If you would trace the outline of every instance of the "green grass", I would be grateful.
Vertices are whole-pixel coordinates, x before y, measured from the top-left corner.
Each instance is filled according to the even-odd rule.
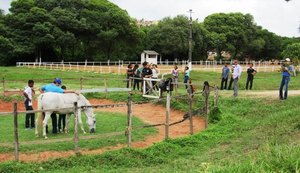
[[[37,69],[18,67],[0,67],[0,77],[9,81],[5,83],[5,89],[23,89],[29,79],[36,80],[35,87],[38,88],[47,83],[51,83],[54,78],[58,77],[62,78],[63,82],[69,89],[73,89],[75,90],[80,89],[80,79],[81,77],[85,78],[82,83],[84,89],[93,88],[104,88],[105,84],[105,79],[107,79],[107,87],[126,87],[125,75],[111,74],[102,74],[90,72],[79,72],[71,71],[51,70]],[[278,90],[281,79],[281,73],[277,72],[259,72],[255,77],[254,81],[253,90]],[[194,84],[202,85],[204,81],[209,81],[209,84],[219,86],[221,81],[220,77],[220,73],[214,72],[198,72],[194,71],[190,74]],[[298,81],[300,77],[299,76],[295,77],[292,77],[289,87],[291,89],[300,89],[300,83],[296,81]],[[240,89],[245,89],[246,77],[247,79],[246,72],[243,72],[241,80],[239,82]],[[178,82],[182,83],[182,77],[180,77]],[[3,91],[3,85],[0,86],[0,91]],[[200,86],[196,87],[200,90],[203,88]],[[180,90],[181,91],[185,90],[182,87]]]
[[[100,155],[73,157],[65,159],[60,159],[39,163],[22,163],[10,162],[0,164],[0,172],[229,172],[300,172],[300,120],[299,111],[300,97],[291,97],[285,101],[265,99],[254,99],[240,98],[236,99],[228,98],[222,98],[220,102],[221,120],[215,124],[210,124],[209,128],[202,132],[188,137],[177,139],[172,139],[156,144],[148,149],[124,149],[117,151],[108,152]]]
[[[125,136],[124,137],[126,127],[127,120],[127,116],[123,114],[118,113],[96,112],[97,125],[95,134],[83,134],[81,130],[79,130],[80,134],[79,136],[94,136],[92,135],[100,136],[96,139],[82,139],[79,144],[81,148],[86,149],[93,149],[100,148],[106,146],[110,146],[115,145],[121,143],[126,143],[127,140]],[[45,144],[26,144],[26,142],[33,141],[40,143],[47,140],[41,137],[36,139],[34,129],[29,130],[25,130],[24,124],[25,122],[25,115],[20,115],[18,123],[19,129],[19,140],[21,145],[20,152],[29,152],[52,151],[65,151],[74,149],[74,143],[71,141],[74,136],[74,116],[71,117],[71,121],[69,125],[69,134],[52,134],[52,129],[51,120],[48,121],[49,127],[49,135],[48,133],[49,140],[54,139],[71,139],[67,142],[61,142]],[[14,149],[13,143],[14,139],[13,126],[13,119],[11,115],[7,117],[0,117],[0,147],[0,152],[12,152]],[[142,140],[148,135],[155,134],[156,130],[153,128],[149,128],[133,132],[133,141]],[[101,134],[111,133],[114,132],[124,132],[123,134],[117,136],[101,138]],[[133,126],[145,125],[142,121],[135,117],[133,117]],[[85,116],[83,116],[83,120],[84,126],[86,131],[88,131],[87,125],[85,123]],[[4,145],[11,145],[3,148],[3,143]]]

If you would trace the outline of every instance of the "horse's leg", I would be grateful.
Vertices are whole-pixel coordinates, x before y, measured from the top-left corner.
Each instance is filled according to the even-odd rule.
[[[47,138],[46,129],[47,123],[50,117],[51,113],[52,112],[45,112],[45,117],[43,121],[43,135],[45,138],[46,140]]]
[[[86,134],[86,133],[83,126],[81,114],[81,110],[79,110],[78,113],[78,124],[79,124],[81,129],[84,134]]]
[[[67,133],[68,133],[68,126],[70,119],[71,114],[69,113],[67,114],[66,115],[66,122],[64,132]]]

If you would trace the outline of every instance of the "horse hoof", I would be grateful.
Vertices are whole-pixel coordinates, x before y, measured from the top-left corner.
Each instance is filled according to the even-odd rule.
[[[86,134],[85,130],[83,133]]]
[[[48,139],[47,135],[46,137],[45,135],[45,139]]]

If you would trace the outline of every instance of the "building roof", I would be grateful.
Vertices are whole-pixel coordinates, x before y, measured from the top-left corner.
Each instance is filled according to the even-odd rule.
[[[144,50],[143,53],[145,53],[149,55],[159,55],[156,51],[150,50]]]

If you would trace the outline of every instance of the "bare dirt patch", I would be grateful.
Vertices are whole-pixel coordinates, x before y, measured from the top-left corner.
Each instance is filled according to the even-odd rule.
[[[165,123],[165,118],[166,110],[164,106],[160,105],[154,105],[150,103],[143,104],[133,105],[133,115],[139,118],[143,121],[149,124]],[[60,152],[52,151],[48,151],[37,153],[20,153],[20,161],[31,162],[38,162],[45,161],[49,159],[62,158],[74,156],[74,151],[70,151]],[[159,127],[155,127],[158,129],[158,133],[154,135],[146,137],[145,141],[136,141],[132,143],[132,148],[143,148],[148,147],[156,143],[164,140],[165,134],[165,129],[163,125]],[[184,122],[170,127],[170,132],[169,136],[172,138],[176,138],[185,136],[189,135],[189,121]],[[106,151],[115,150],[120,149],[126,147],[126,144],[117,144],[119,145],[106,147],[94,150],[81,150],[81,154],[100,154]],[[194,127],[194,134],[204,129],[205,125],[204,120],[198,117],[193,117]],[[170,117],[170,123],[177,121],[182,120],[183,116],[186,112],[171,110]],[[13,103],[0,101],[0,112],[9,112],[13,110]],[[116,112],[127,113],[127,107],[117,107],[115,108],[105,108],[97,109],[98,111],[109,112]],[[14,160],[14,156],[13,153],[0,153],[0,162]],[[108,100],[100,99],[102,100],[94,99],[90,99],[91,104],[114,104],[115,102]],[[22,102],[18,102],[18,110],[20,111],[24,110],[24,106]],[[33,102],[34,109],[38,103]]]

